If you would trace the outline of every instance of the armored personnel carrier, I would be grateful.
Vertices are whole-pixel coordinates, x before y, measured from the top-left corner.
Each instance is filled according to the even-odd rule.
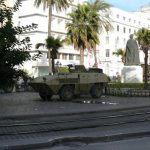
[[[105,87],[108,81],[108,77],[102,72],[102,69],[94,68],[90,68],[87,71],[83,65],[77,65],[73,67],[69,66],[68,68],[68,72],[63,73],[58,71],[58,72],[53,75],[49,75],[38,77],[32,80],[29,84],[35,91],[39,93],[40,97],[44,100],[50,100],[53,95],[59,95],[60,99],[65,100],[71,100],[73,97],[78,96],[84,94],[89,94],[93,97],[91,98],[97,98],[101,97],[103,90]]]

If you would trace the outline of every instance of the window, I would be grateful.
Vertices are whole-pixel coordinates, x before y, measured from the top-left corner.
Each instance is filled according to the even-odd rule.
[[[80,55],[76,55],[76,60],[80,60]]]
[[[131,29],[129,27],[129,33],[131,33]]]
[[[123,20],[125,20],[127,18],[123,16]]]
[[[109,37],[107,35],[106,40],[106,44],[109,44]]]
[[[123,33],[126,33],[126,28],[124,26],[123,31]]]
[[[69,54],[69,60],[74,60],[74,55],[73,54]]]
[[[110,49],[106,49],[106,57],[109,57],[110,55]]]
[[[117,31],[119,31],[119,25],[117,25]]]
[[[139,22],[139,26],[141,24],[140,20]]]
[[[129,18],[129,22],[131,22],[131,18]]]
[[[134,20],[134,23],[136,23],[136,20]]]
[[[62,58],[63,60],[67,60],[67,54],[62,54]]]
[[[60,59],[61,54],[59,52],[57,55],[57,59]]]

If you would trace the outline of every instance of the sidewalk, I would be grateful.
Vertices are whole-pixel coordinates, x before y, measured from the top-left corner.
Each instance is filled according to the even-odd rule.
[[[150,106],[150,98],[148,97],[123,97],[103,96],[103,97],[99,99],[94,99],[97,101],[94,103],[90,103],[91,98],[89,97],[84,97],[76,99],[75,100],[71,102],[67,101],[65,102],[61,101],[58,97],[54,97],[51,101],[42,101],[39,96],[38,93],[30,92],[18,92],[14,93],[0,94],[0,117],[11,117],[20,116],[37,115],[41,115],[45,114],[52,115],[62,114],[83,113],[95,111],[100,111],[116,109],[134,108],[137,107]],[[82,102],[84,101],[85,103]]]

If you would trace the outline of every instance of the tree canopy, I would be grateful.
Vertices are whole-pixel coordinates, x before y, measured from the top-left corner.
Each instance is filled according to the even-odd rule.
[[[17,1],[13,7],[7,7],[4,0],[0,0],[0,38],[0,63],[0,88],[6,87],[12,85],[13,81],[13,79],[17,74],[16,66],[21,65],[26,61],[31,59],[31,57],[29,51],[31,47],[30,40],[30,38],[29,37],[25,37],[24,39],[19,40],[17,37],[17,35],[21,34],[24,32],[35,29],[38,26],[35,24],[20,27],[18,26],[14,27],[12,19],[13,19],[13,14],[18,10],[20,5],[19,0]]]
[[[148,51],[150,48],[150,30],[146,28],[140,28],[135,34],[137,38],[139,44],[145,55],[144,62],[144,76],[145,88],[147,88],[148,76]]]
[[[57,11],[60,11],[69,7],[69,2],[70,4],[71,0],[35,0],[34,3],[35,6],[38,7],[42,4],[43,4],[43,7],[44,9],[49,7],[50,5],[52,8],[55,7]]]
[[[43,43],[37,43],[36,46],[37,50],[40,46],[46,46],[46,48],[50,50],[52,62],[52,72],[55,73],[55,66],[54,61],[57,57],[58,49],[63,46],[62,45],[63,40],[62,42],[59,38],[55,38],[51,36],[47,38],[45,44]]]

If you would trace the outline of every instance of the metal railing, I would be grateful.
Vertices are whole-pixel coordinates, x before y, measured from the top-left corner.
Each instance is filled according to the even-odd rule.
[[[106,96],[107,95],[120,96],[134,96],[137,97],[135,96],[146,97],[150,97],[150,90],[139,89],[127,88],[111,88],[107,87],[105,91]]]

